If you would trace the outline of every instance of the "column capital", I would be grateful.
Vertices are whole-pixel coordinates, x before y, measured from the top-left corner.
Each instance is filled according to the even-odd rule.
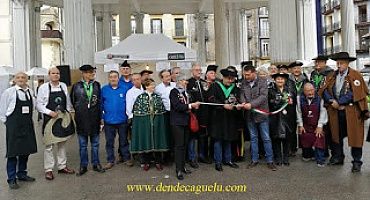
[[[135,18],[135,20],[143,20],[145,13],[140,12],[136,12],[132,14]]]
[[[208,15],[204,13],[198,13],[194,14],[194,19],[201,21],[206,21],[208,19]]]

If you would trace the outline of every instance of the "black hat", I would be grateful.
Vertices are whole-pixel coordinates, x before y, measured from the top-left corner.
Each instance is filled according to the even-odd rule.
[[[90,65],[83,65],[78,69],[81,71],[87,71],[94,70],[97,68]]]
[[[141,76],[146,73],[151,74],[153,74],[153,71],[149,70],[145,70],[147,69],[143,70],[140,72],[140,74]]]
[[[288,66],[283,64],[284,65],[278,65],[277,68],[279,69],[283,68],[288,69],[290,68]]]
[[[295,61],[291,63],[288,65],[288,68],[292,68],[298,66],[303,66],[303,63],[299,61]]]
[[[289,74],[283,73],[277,73],[270,76],[274,79],[276,79],[278,77],[282,77],[286,79],[290,78],[289,77]]]
[[[349,56],[349,53],[347,52],[340,52],[335,54],[330,58],[335,61],[340,60],[347,60],[351,62],[356,60],[358,58]]]
[[[210,70],[211,71],[217,72],[217,70],[218,66],[216,65],[208,65],[206,71],[207,74]]]
[[[313,60],[318,60],[327,61],[328,59],[328,57],[324,55],[318,55],[317,57],[312,59]]]
[[[130,63],[129,65],[126,59],[120,66],[121,67],[127,67],[131,68]]]
[[[224,77],[233,76],[231,77],[235,77],[239,76],[237,74],[237,70],[234,68],[236,67],[230,66],[226,68],[221,70],[220,72]]]

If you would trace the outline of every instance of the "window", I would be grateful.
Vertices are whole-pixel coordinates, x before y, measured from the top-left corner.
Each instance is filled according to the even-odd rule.
[[[177,43],[185,46],[186,46],[186,42],[179,42]]]
[[[176,18],[175,21],[175,36],[184,36],[184,20],[181,18]]]
[[[362,22],[367,22],[367,7],[365,4],[364,6],[360,6],[358,7],[359,11],[359,20],[360,24]]]
[[[265,38],[269,38],[269,22],[267,18],[261,18],[260,21],[260,37]]]
[[[111,29],[112,35],[113,36],[117,36],[116,27],[116,21],[117,20],[113,19],[111,24],[111,28],[112,30]]]
[[[267,7],[260,7],[258,10],[259,15],[266,16],[268,16],[268,11]]]
[[[267,39],[261,39],[261,57],[268,57],[269,55],[269,40]]]
[[[135,34],[136,32],[136,21],[137,20],[133,19],[131,21],[131,33]]]
[[[151,19],[151,33],[158,34],[158,33],[162,33],[162,20],[160,19]]]

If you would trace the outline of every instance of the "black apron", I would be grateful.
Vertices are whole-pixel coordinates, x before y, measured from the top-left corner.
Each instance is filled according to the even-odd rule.
[[[49,83],[49,96],[48,103],[45,107],[50,110],[55,112],[60,111],[64,112],[68,110],[66,110],[67,104],[67,98],[63,89],[60,85],[61,90],[52,92],[51,90],[51,86]],[[72,122],[67,128],[63,128],[61,125],[62,119],[58,119],[54,124],[52,128],[53,135],[57,137],[65,137],[73,134],[75,131],[74,123]],[[46,125],[52,117],[44,113],[44,117],[42,134],[44,134],[44,130]]]
[[[6,124],[6,138],[7,148],[6,157],[13,157],[23,155],[29,155],[37,152],[37,146],[35,134],[34,127],[32,119],[33,107],[33,103],[31,99],[32,97],[29,91],[28,92],[29,95],[28,98],[25,91],[26,101],[21,101],[18,96],[18,91],[16,91],[16,103],[15,108],[12,114],[7,117]]]

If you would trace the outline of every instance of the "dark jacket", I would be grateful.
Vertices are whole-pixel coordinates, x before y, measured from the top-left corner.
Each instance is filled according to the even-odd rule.
[[[269,123],[270,133],[271,138],[287,138],[287,134],[291,133],[294,128],[290,126],[290,121],[292,120],[296,120],[295,116],[297,115],[292,116],[293,113],[289,112],[289,110],[294,110],[295,113],[295,106],[291,105],[288,105],[283,111],[271,116],[270,117]],[[268,98],[270,111],[275,111],[281,108],[287,101],[288,100],[286,95],[290,95],[290,94],[287,87],[284,88],[283,92],[279,91],[275,86],[269,89]]]
[[[325,82],[326,78],[329,74],[334,72],[335,71],[331,68],[327,66],[325,66],[327,67],[320,72],[318,72],[315,70],[311,72],[310,81],[314,86],[316,91],[317,91],[322,87]]]
[[[189,104],[183,99],[187,97],[186,96],[185,91],[181,94],[178,89],[175,88],[171,90],[170,95],[170,102],[171,106],[170,115],[170,125],[184,126],[188,126],[189,124]]]
[[[242,82],[240,96],[240,102],[243,103],[251,103],[252,107],[252,108],[256,108],[268,111],[269,110],[267,97],[268,99],[268,88],[267,79],[259,77],[258,76],[254,83],[253,87],[249,87],[251,86],[247,80],[243,80]],[[268,118],[264,115],[256,113],[249,111],[245,111],[247,121],[252,120],[256,123],[259,123],[264,121]]]
[[[187,86],[187,91],[190,97],[190,102],[193,103],[198,101],[201,102],[206,102],[208,98],[208,93],[209,85],[205,80],[201,79],[198,82],[195,78],[191,78],[187,81],[189,82]],[[199,125],[203,126],[207,126],[208,122],[208,106],[206,105],[200,105],[199,109],[193,111],[197,117],[198,121],[199,121]]]
[[[83,85],[83,81],[80,81],[72,86],[71,95],[71,101],[73,106],[75,110],[75,119],[77,131],[77,134],[88,136],[87,135],[99,134],[100,127],[101,113],[101,90],[99,82],[94,81],[92,84],[93,86],[93,91],[90,103],[90,106],[86,92]]]
[[[242,119],[242,111],[238,110],[234,107],[234,110],[227,110],[222,106],[213,106],[210,112],[210,123],[208,129],[210,134],[213,138],[217,140],[234,141],[238,139],[239,134],[238,129],[241,129],[243,126]],[[213,83],[210,88],[209,93],[210,95],[208,101],[212,103],[226,104],[238,104],[239,102],[238,98],[239,94],[239,88],[235,86],[232,90],[229,97],[226,98],[224,93],[220,86],[220,82],[218,83]]]

